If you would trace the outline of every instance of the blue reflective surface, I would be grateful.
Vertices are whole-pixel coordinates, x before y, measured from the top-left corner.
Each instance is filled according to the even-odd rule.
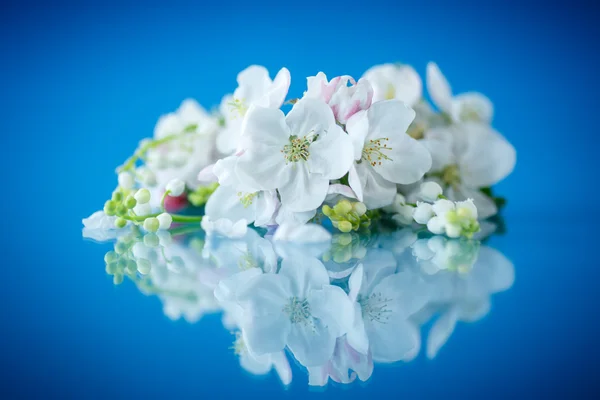
[[[0,342],[2,358],[1,390],[6,397],[121,398],[274,397],[304,397],[310,388],[300,379],[284,390],[275,375],[259,379],[244,373],[230,347],[234,337],[222,327],[220,316],[208,316],[195,324],[167,319],[158,298],[143,296],[132,283],[115,287],[104,271],[102,258],[110,246],[81,241],[80,220],[98,208],[114,185],[113,169],[128,156],[141,137],[149,135],[159,115],[176,108],[182,99],[192,95],[208,108],[234,87],[235,74],[251,63],[263,64],[273,71],[285,65],[292,73],[292,93],[302,93],[305,77],[321,70],[333,75],[347,73],[357,77],[372,64],[400,60],[414,65],[421,74],[430,58],[437,61],[457,92],[474,89],[489,95],[496,107],[495,125],[519,151],[516,171],[496,189],[510,201],[504,214],[508,232],[489,241],[515,265],[515,281],[511,289],[493,297],[491,314],[479,322],[458,325],[452,337],[433,361],[422,354],[409,364],[378,368],[366,385],[355,384],[349,389],[329,385],[325,393],[331,398],[356,398],[374,395],[415,398],[492,397],[585,394],[598,388],[591,378],[598,360],[597,280],[599,260],[594,235],[598,219],[593,207],[598,186],[594,185],[596,132],[589,116],[598,90],[598,56],[591,41],[598,33],[592,4],[556,4],[541,10],[520,2],[519,9],[503,4],[464,8],[430,4],[406,7],[383,3],[364,12],[349,4],[341,10],[308,4],[284,11],[275,6],[250,10],[244,5],[175,7],[128,4],[76,5],[62,2],[52,7],[38,4],[7,4],[0,14],[1,87],[0,108],[5,131],[1,162],[6,192],[3,197],[5,228],[2,232],[3,278]]]

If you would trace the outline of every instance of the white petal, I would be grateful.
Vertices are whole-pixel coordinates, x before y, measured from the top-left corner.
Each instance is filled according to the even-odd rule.
[[[336,337],[318,320],[314,320],[314,327],[299,323],[295,324],[292,329],[288,338],[288,346],[292,353],[299,363],[306,367],[318,366],[322,365],[329,360],[333,353],[335,347]]]
[[[386,324],[376,328],[368,329],[368,334],[370,342],[372,355],[374,361],[389,363],[407,359],[414,357],[415,350],[420,346],[420,333],[416,332],[411,323],[403,319],[393,319]]]
[[[348,186],[341,184],[330,184],[328,190],[328,200],[330,196],[340,195],[351,199],[357,199],[356,195],[350,186]]]
[[[291,163],[295,165],[288,169],[290,172],[287,184],[278,187],[282,204],[289,208],[289,210],[297,212],[311,211],[319,207],[326,198],[330,180],[318,174],[311,174],[303,163]]]
[[[418,204],[414,212],[413,217],[416,222],[420,224],[427,224],[430,219],[435,215],[432,209],[432,205],[428,203],[418,203]]]
[[[215,297],[219,302],[236,301],[236,296],[237,292],[242,290],[248,282],[249,282],[254,278],[262,274],[262,270],[259,268],[250,268],[250,269],[237,273],[228,278],[219,281],[218,285],[215,289],[214,293]]]
[[[432,233],[437,234],[443,234],[445,231],[445,221],[440,217],[433,217],[428,221],[427,226],[428,230]]]
[[[452,91],[448,82],[440,70],[436,63],[430,62],[427,66],[426,76],[427,78],[427,88],[430,96],[433,102],[438,108],[441,111],[450,114],[451,112]]]
[[[354,307],[354,324],[352,328],[346,335],[346,339],[349,345],[358,352],[362,354],[368,354],[369,348],[369,339],[366,332],[364,322],[362,315],[362,310],[359,304],[355,302]]]
[[[209,183],[217,182],[218,180],[217,176],[214,172],[214,168],[215,164],[210,164],[202,169],[198,174],[197,179],[200,182],[204,184]]]
[[[463,185],[458,185],[456,188],[452,187],[448,187],[446,194],[447,197],[455,201],[459,201],[469,199],[473,199],[477,212],[478,218],[483,220],[497,214],[498,210],[494,201],[477,189],[470,188]]]
[[[301,137],[309,135],[319,135],[326,131],[331,127],[335,125],[335,119],[331,110],[325,102],[317,99],[305,98],[296,103],[286,117],[286,121],[292,134]]]
[[[450,211],[455,209],[455,205],[452,201],[445,199],[439,199],[433,204],[432,208],[435,213],[439,216],[441,216]]]
[[[426,352],[428,358],[433,359],[437,354],[441,348],[448,340],[455,328],[457,320],[456,309],[451,309],[441,316],[440,316],[434,324],[429,332],[427,340],[427,347]]]
[[[257,65],[251,65],[239,73],[237,77],[238,87],[234,93],[234,98],[238,99],[249,105],[253,103],[267,107],[268,105],[265,101],[261,101],[272,82],[269,76],[269,72],[265,67]]]
[[[362,202],[364,198],[362,186],[356,167],[356,164],[353,164],[350,168],[348,176],[348,182],[350,187],[355,194],[357,199]]]
[[[286,277],[289,281],[290,289],[291,294],[301,299],[305,299],[310,289],[320,289],[325,285],[329,285],[329,277],[325,268],[321,261],[315,258],[309,257],[296,257],[294,258],[286,258],[282,260],[280,270],[278,276]]]
[[[397,192],[396,184],[386,180],[380,175],[369,165],[364,162],[360,164],[356,164],[356,169],[358,178],[361,183],[363,194],[363,201],[368,209],[374,209],[386,206],[392,203]]]
[[[245,370],[251,374],[259,376],[269,373],[272,368],[268,355],[265,355],[256,357],[248,352],[244,352],[240,357],[240,366]]]
[[[331,234],[323,226],[315,224],[305,224],[299,225],[289,224],[285,224],[279,226],[273,237],[273,241],[292,241],[296,243],[316,243],[329,242],[331,239]]]
[[[290,365],[284,352],[279,352],[271,355],[271,359],[274,367],[280,379],[284,385],[289,385],[292,380],[292,373]]]
[[[410,65],[404,65],[384,64],[373,67],[366,72],[363,76],[372,84],[374,91],[373,102],[392,99],[397,99],[402,101],[411,106],[415,105],[422,97],[422,83],[419,75]]]
[[[513,146],[497,132],[491,128],[482,124],[474,123],[462,124],[461,134],[465,135],[468,146],[460,158],[459,163],[462,182],[467,186],[480,188],[492,186],[500,181],[510,174],[514,168],[516,161],[516,152]]]
[[[338,179],[345,175],[348,171],[353,162],[353,148],[351,138],[336,124],[328,127],[326,132],[320,133],[318,139],[311,144],[309,148],[310,154],[307,162],[309,171],[313,174],[317,173],[328,179]]]
[[[239,292],[237,296],[238,302],[250,316],[259,316],[281,314],[283,313],[283,308],[291,296],[291,283],[288,277],[280,274],[262,274],[250,280],[247,283]]]
[[[363,149],[366,138],[369,133],[369,120],[367,111],[360,111],[351,117],[348,121],[346,125],[346,130],[351,139],[353,146],[353,150],[354,160],[360,160],[362,156]]]
[[[247,207],[242,204],[241,199],[236,190],[229,186],[219,186],[209,198],[206,204],[205,213],[210,219],[217,220],[222,218],[229,219],[233,221],[238,221],[241,219],[245,219],[249,223],[254,222],[256,214],[256,206],[251,205]]]
[[[431,172],[435,172],[442,171],[447,166],[456,163],[456,158],[453,151],[453,131],[445,127],[435,127],[427,130],[424,134],[424,138],[420,140],[420,143],[424,145],[430,153],[432,160]]]
[[[364,269],[362,264],[359,264],[354,270],[351,275],[348,281],[349,293],[349,297],[351,301],[356,301],[363,282]]]
[[[263,191],[258,193],[252,204],[248,208],[255,206],[256,211],[255,214],[256,218],[254,224],[258,227],[264,227],[273,224],[273,218],[280,204],[277,195],[276,191]]]
[[[244,342],[252,354],[257,356],[282,351],[288,342],[290,331],[292,327],[289,317],[283,313],[271,314],[263,316],[256,316],[248,319],[242,328]]]
[[[286,68],[282,68],[277,74],[267,94],[268,98],[268,107],[273,108],[280,108],[283,103],[288,92],[291,81],[290,71]]]
[[[311,313],[314,317],[319,318],[335,337],[339,337],[343,335],[351,329],[354,323],[354,307],[347,294],[340,287],[329,285],[325,285],[321,290],[312,290],[308,296],[308,301],[311,309]]]

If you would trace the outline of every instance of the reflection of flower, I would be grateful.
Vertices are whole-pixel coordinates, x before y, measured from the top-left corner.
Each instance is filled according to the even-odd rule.
[[[329,278],[323,264],[315,258],[283,259],[279,274],[265,274],[255,277],[238,296],[238,300],[248,317],[243,324],[243,333],[246,344],[252,353],[258,355],[273,353],[283,350],[287,345],[299,362],[306,366],[316,366],[324,364],[333,354],[336,339],[346,333],[352,322],[352,306],[347,296],[341,288],[329,284]]]
[[[240,333],[238,331],[233,347],[234,351],[239,357],[241,367],[248,372],[254,375],[266,375],[274,368],[284,386],[290,384],[292,380],[292,375],[290,366],[285,354],[283,351],[259,356],[253,354],[249,352]]]
[[[309,385],[314,386],[325,386],[329,379],[337,383],[347,384],[352,382],[357,378],[363,382],[369,379],[373,371],[373,362],[371,354],[361,354],[349,345],[345,337],[341,337],[337,339],[334,353],[330,360],[322,366],[308,368],[309,378]]]
[[[429,239],[421,239],[413,244],[413,253],[420,261],[421,268],[428,274],[433,274],[443,269],[455,270],[461,273],[468,273],[477,259],[479,251],[479,241],[458,239],[449,240],[439,235]]]

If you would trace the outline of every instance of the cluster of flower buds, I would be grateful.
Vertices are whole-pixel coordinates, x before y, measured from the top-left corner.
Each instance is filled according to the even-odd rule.
[[[322,213],[330,219],[334,227],[343,232],[357,231],[361,228],[367,228],[371,225],[371,220],[366,207],[363,202],[354,202],[344,199],[337,202],[333,208],[327,205],[322,206]]]

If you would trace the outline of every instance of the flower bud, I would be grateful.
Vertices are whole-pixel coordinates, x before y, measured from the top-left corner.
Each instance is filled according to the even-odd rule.
[[[120,172],[118,176],[118,182],[120,187],[124,189],[129,190],[133,188],[135,182],[134,178],[132,174],[128,172]]]
[[[333,212],[330,206],[326,205],[323,205],[322,210],[323,214],[326,216],[330,217],[333,213]]]
[[[143,189],[138,190],[135,194],[135,200],[140,204],[146,204],[150,201],[151,197],[151,195],[148,189],[143,188]]]
[[[117,203],[122,201],[123,199],[123,194],[119,191],[114,191],[112,195],[112,200]]]
[[[170,228],[172,223],[172,218],[170,214],[168,213],[162,213],[156,217],[159,223],[159,229],[164,230],[166,230]]]
[[[117,218],[115,221],[115,227],[120,229],[125,227],[127,224],[127,220],[126,220],[123,218]]]
[[[435,202],[443,192],[441,186],[435,182],[431,181],[421,183],[420,190],[420,197],[424,200],[430,202]]]
[[[123,204],[119,204],[116,209],[116,215],[120,217],[122,217],[128,214],[128,208]]]
[[[159,230],[160,224],[158,219],[154,217],[152,217],[144,220],[143,226],[146,231],[151,232],[155,232]]]
[[[425,224],[435,215],[432,209],[432,205],[428,203],[423,203],[419,202],[414,212],[413,217],[416,222],[420,224]]]
[[[352,210],[352,204],[347,200],[341,200],[334,206],[333,210],[336,211],[334,212],[340,216],[342,216],[346,214]]]
[[[104,260],[107,264],[110,263],[117,261],[119,257],[117,253],[113,251],[110,251],[106,253],[104,257]]]
[[[349,232],[352,230],[352,224],[348,221],[340,221],[338,224],[337,228],[342,232],[348,233]]]
[[[137,203],[136,199],[132,196],[128,196],[125,200],[124,204],[128,209],[132,209],[135,207]]]
[[[108,216],[114,216],[116,213],[117,204],[115,201],[109,200],[105,202],[103,212]]]
[[[367,209],[364,203],[360,202],[354,202],[352,206],[355,212],[360,216],[364,215],[366,213]]]
[[[451,224],[447,224],[445,228],[446,232],[446,235],[451,238],[456,238],[460,237],[461,233],[461,228],[459,225]]]
[[[148,247],[156,247],[159,245],[160,241],[158,236],[154,233],[149,233],[144,236],[143,240],[144,244]]]
[[[183,194],[183,193],[185,189],[185,182],[180,179],[175,179],[171,180],[166,186],[166,190],[170,192],[169,194],[172,196],[177,197]]]
[[[119,274],[115,274],[113,277],[113,283],[116,285],[121,285],[119,284],[123,283],[123,275]]]

